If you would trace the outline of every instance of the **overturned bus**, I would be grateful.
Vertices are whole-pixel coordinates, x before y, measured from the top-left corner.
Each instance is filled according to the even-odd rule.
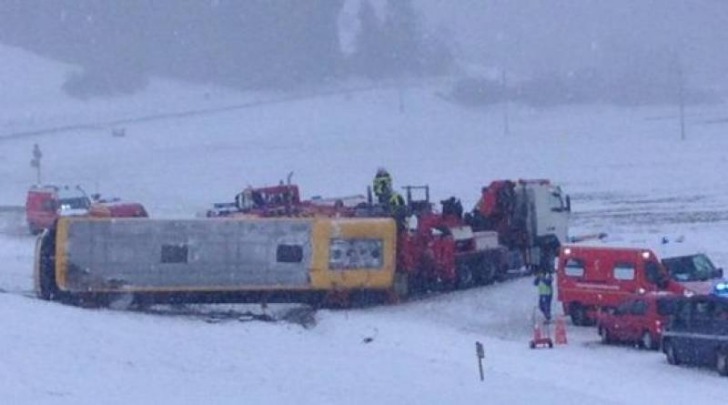
[[[37,239],[34,279],[36,295],[42,299],[76,302],[107,302],[123,297],[131,297],[139,303],[176,302],[319,302],[338,293],[376,293],[385,297],[394,292],[396,262],[396,224],[390,218],[216,218],[172,220],[168,219],[63,217]]]

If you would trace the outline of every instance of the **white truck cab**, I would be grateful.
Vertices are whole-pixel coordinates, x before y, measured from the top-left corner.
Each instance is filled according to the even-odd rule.
[[[517,186],[517,191],[527,198],[523,198],[524,204],[528,204],[526,211],[529,234],[535,239],[553,236],[561,243],[566,243],[568,235],[568,226],[571,209],[569,196],[564,194],[559,186],[554,185],[545,180],[521,180]]]

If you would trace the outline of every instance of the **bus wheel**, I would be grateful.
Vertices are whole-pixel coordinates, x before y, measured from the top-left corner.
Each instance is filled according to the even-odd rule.
[[[44,300],[52,301],[59,299],[59,290],[55,280],[54,275],[52,270],[46,266],[42,266],[39,272],[39,286],[38,297]]]
[[[133,293],[119,293],[108,296],[108,307],[115,310],[127,310],[131,308],[134,302],[135,298]]]

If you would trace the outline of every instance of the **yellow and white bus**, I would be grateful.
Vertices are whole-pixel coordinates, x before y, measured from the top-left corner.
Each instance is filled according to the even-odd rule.
[[[103,301],[122,296],[132,296],[142,302],[318,302],[333,294],[360,292],[392,293],[395,286],[396,256],[396,224],[391,218],[230,218],[180,219],[64,217],[40,236],[37,243],[34,274],[36,294],[42,299]]]

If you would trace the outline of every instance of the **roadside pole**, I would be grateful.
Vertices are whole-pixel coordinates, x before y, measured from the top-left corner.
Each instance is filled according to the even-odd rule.
[[[484,382],[484,378],[483,361],[485,356],[484,349],[484,348],[481,342],[476,341],[475,343],[476,347],[476,355],[478,359],[478,364],[480,380]]]
[[[42,152],[41,152],[38,144],[36,143],[33,148],[32,155],[33,155],[30,163],[31,167],[36,168],[37,185],[41,185],[41,164]]]

